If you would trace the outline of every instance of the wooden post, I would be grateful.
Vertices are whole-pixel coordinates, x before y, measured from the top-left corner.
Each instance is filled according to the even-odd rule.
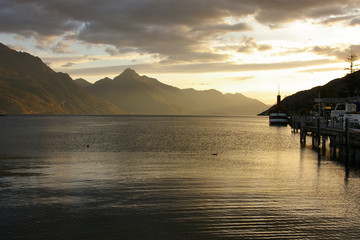
[[[349,119],[347,118],[345,122],[345,149],[344,147],[345,155],[345,163],[348,167],[349,164],[351,155],[350,150],[350,139],[349,128],[350,130],[349,125]]]
[[[334,159],[336,158],[336,136],[330,136],[330,157]]]
[[[320,122],[320,116],[317,120],[317,126],[318,124],[317,128],[318,126],[317,131],[317,144],[318,150],[321,142],[320,127],[321,129]]]
[[[300,144],[301,146],[305,146],[306,144],[306,132],[305,134],[303,129],[305,124],[304,118],[302,115],[300,122]]]
[[[329,146],[330,150],[329,148],[330,152],[330,158],[333,158],[333,136],[329,136]]]
[[[345,126],[345,145],[347,146],[351,143],[349,142],[350,138],[350,136],[349,132],[350,134],[349,129],[350,129],[349,126],[349,119],[346,119]]]
[[[322,154],[325,155],[326,149],[326,136],[323,136],[322,139]]]

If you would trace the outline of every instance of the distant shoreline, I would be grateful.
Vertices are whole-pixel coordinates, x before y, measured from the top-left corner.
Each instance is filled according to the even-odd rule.
[[[0,116],[6,116],[8,117],[15,116],[42,117],[47,117],[66,116],[70,116],[68,117],[75,116],[87,116],[102,117],[106,116],[113,117],[119,116],[120,117],[128,117],[126,116],[133,117],[254,117],[259,116],[261,117],[263,115],[218,115],[204,114],[206,115],[200,114],[199,115],[193,114],[188,114],[180,115],[178,114],[170,115],[150,114],[0,114]]]

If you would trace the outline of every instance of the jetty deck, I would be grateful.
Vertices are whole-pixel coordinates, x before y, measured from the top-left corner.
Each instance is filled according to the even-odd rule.
[[[348,119],[341,122],[336,122],[328,119],[308,117],[292,117],[290,124],[293,132],[300,132],[300,142],[301,146],[306,146],[307,142],[307,139],[311,137],[311,142],[313,149],[316,149],[324,155],[325,155],[328,147],[330,148],[330,158],[345,159],[349,164],[360,166],[360,129],[355,127]]]

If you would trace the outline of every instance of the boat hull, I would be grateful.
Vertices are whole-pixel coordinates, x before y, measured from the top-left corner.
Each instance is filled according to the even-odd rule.
[[[279,126],[287,126],[288,124],[288,115],[286,113],[278,112],[274,112],[269,114],[269,123],[270,125]]]

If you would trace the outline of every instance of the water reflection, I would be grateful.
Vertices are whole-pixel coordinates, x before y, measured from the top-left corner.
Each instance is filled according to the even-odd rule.
[[[266,119],[259,118],[151,117],[81,117],[61,119],[56,118],[35,120],[14,119],[22,126],[21,131],[31,128],[29,132],[14,133],[14,140],[8,134],[9,144],[17,142],[25,148],[15,152],[3,148],[4,152],[0,159],[0,218],[0,239],[20,238],[27,239],[99,239],[105,236],[109,239],[280,239],[309,239],[313,238],[332,239],[353,239],[359,236],[359,173],[350,170],[344,183],[344,170],[342,166],[317,155],[311,148],[299,148],[298,135],[290,134],[289,128],[270,128]],[[34,175],[16,175],[16,173],[25,173]],[[5,142],[4,137],[0,137],[0,142]],[[218,152],[214,157],[211,152]],[[33,134],[31,138],[26,135]]]

